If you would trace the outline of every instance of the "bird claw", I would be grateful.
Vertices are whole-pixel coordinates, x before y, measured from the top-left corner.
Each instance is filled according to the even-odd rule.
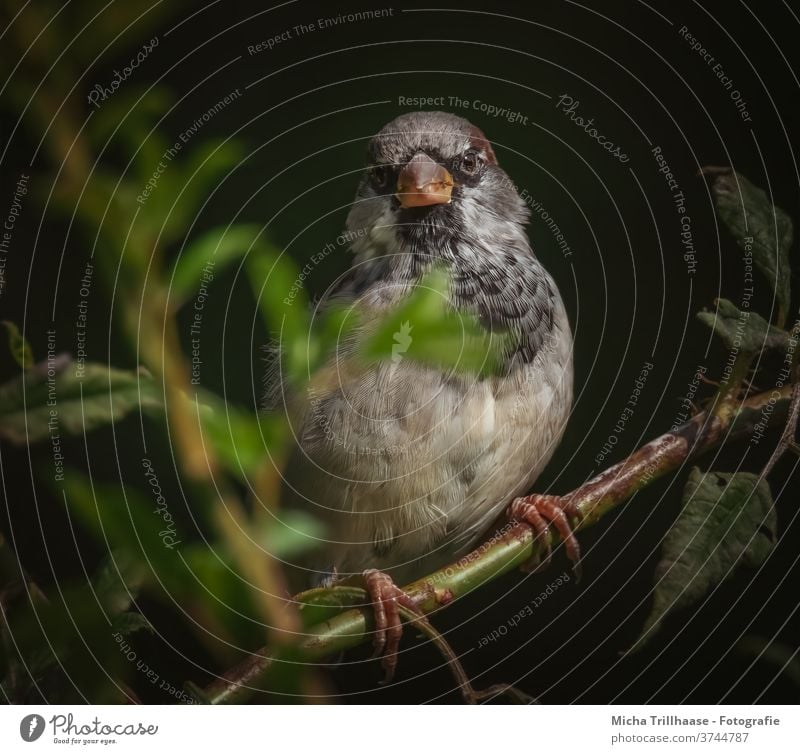
[[[575,503],[569,498],[547,495],[534,494],[518,498],[513,501],[509,509],[509,518],[528,524],[531,527],[536,537],[542,539],[543,557],[534,557],[523,565],[523,570],[532,571],[550,562],[552,549],[549,528],[550,523],[554,526],[563,542],[567,556],[572,563],[576,581],[580,580],[581,571],[580,562],[580,547],[569,519],[574,518],[580,520],[583,515]]]
[[[413,599],[395,584],[389,575],[376,569],[367,569],[362,575],[367,593],[373,607],[375,624],[375,634],[373,640],[374,651],[373,657],[382,656],[381,663],[385,673],[384,683],[392,681],[397,665],[397,654],[403,630],[399,607],[401,605],[418,615],[422,614]]]

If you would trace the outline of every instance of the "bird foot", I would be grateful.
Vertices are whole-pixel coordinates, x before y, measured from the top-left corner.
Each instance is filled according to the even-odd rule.
[[[537,494],[516,498],[511,504],[508,514],[511,519],[528,524],[532,529],[536,537],[542,540],[543,557],[536,555],[521,567],[529,572],[550,562],[552,549],[549,528],[551,523],[563,541],[567,556],[572,563],[576,581],[580,580],[580,547],[570,522],[570,518],[581,520],[582,514],[578,506],[567,497]]]
[[[375,631],[373,641],[374,657],[381,656],[381,664],[385,672],[384,683],[389,682],[393,678],[397,664],[397,653],[403,630],[399,607],[402,606],[418,615],[423,615],[412,598],[396,585],[388,574],[375,569],[368,569],[361,574],[374,611]]]

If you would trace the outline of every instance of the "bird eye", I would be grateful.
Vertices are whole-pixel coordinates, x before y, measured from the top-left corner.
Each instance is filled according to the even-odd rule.
[[[371,169],[371,177],[373,185],[378,189],[384,190],[388,187],[391,179],[392,173],[390,166],[386,165],[377,165]]]
[[[458,165],[459,171],[467,175],[475,175],[481,166],[481,161],[477,152],[473,151],[468,151],[461,156]]]

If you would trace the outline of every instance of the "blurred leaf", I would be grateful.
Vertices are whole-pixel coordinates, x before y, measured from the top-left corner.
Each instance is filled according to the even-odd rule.
[[[224,266],[249,253],[259,253],[266,244],[261,240],[262,228],[256,225],[234,225],[212,229],[197,239],[189,243],[176,260],[172,270],[170,282],[170,295],[176,298],[179,305],[196,293],[206,265],[213,262],[215,275]]]
[[[93,590],[96,597],[107,613],[113,616],[120,615],[127,610],[138,593],[144,579],[144,569],[140,561],[133,557],[128,552],[121,551],[110,554],[97,570],[93,579]]]
[[[712,328],[730,350],[741,350],[751,353],[757,353],[765,349],[785,349],[788,345],[788,332],[771,325],[755,312],[741,311],[731,302],[725,299],[716,299],[717,309],[713,312],[699,312],[696,317],[703,323]]]
[[[221,549],[206,543],[191,542],[181,523],[177,521],[175,533],[180,541],[179,547],[165,545],[160,532],[165,531],[163,519],[158,515],[157,494],[167,495],[157,488],[149,496],[131,485],[123,487],[93,482],[75,470],[65,472],[66,499],[70,510],[101,546],[109,547],[139,564],[151,593],[172,605],[176,595],[180,595],[181,608],[191,614],[194,620],[216,635],[220,633],[255,642],[264,637],[262,624],[249,616],[255,615],[248,586],[230,564],[230,560]],[[167,498],[165,508],[171,512],[174,507]]]
[[[182,150],[174,159],[165,161],[166,166],[138,218],[148,228],[152,238],[160,238],[162,246],[182,239],[195,220],[204,202],[208,199],[212,189],[241,161],[244,151],[235,141],[205,140],[193,149],[188,156],[183,156]]]
[[[64,673],[75,683],[84,686],[92,699],[109,701],[118,691],[106,674],[121,671],[125,666],[112,638],[114,619],[125,611],[138,591],[141,580],[141,567],[123,554],[115,554],[101,564],[91,583],[63,586],[48,596],[48,600],[26,601],[11,613],[8,624],[9,633],[23,661],[24,684],[17,684],[16,693],[20,695],[50,672],[62,678]],[[9,680],[4,678],[4,684],[10,685]]]
[[[271,520],[270,525],[262,538],[262,545],[266,552],[274,557],[285,558],[307,551],[318,545],[324,534],[324,528],[318,519],[301,511],[281,511],[280,518]]]
[[[285,423],[282,415],[249,414],[207,391],[197,391],[197,402],[202,430],[228,469],[238,476],[246,477],[254,472],[268,460],[270,453],[278,453],[283,446],[285,435]]]
[[[120,179],[119,173],[98,165],[87,179],[79,199],[68,182],[57,182],[53,196],[53,203],[68,217],[75,213],[79,216],[87,237],[87,241],[98,245],[93,259],[97,262],[106,289],[112,289],[118,277],[127,283],[119,292],[124,293],[140,285],[148,273],[154,237],[151,231],[137,216],[137,208],[141,211],[137,198],[142,186],[130,179]],[[120,232],[121,227],[125,229],[125,234]]]
[[[501,349],[505,344],[505,337],[497,334],[487,334],[474,316],[452,311],[448,303],[448,279],[442,272],[435,272],[425,277],[407,299],[381,321],[376,331],[365,339],[361,352],[367,360],[386,360],[397,363],[406,358],[437,366],[475,374],[492,374],[497,367]]]
[[[17,364],[24,369],[28,369],[32,367],[34,363],[33,353],[29,344],[21,334],[16,324],[7,320],[2,322],[8,333],[10,351]]]
[[[152,581],[181,568],[174,547],[165,546],[161,533],[166,529],[156,498],[158,490],[153,486],[152,499],[132,485],[121,486],[94,481],[74,469],[65,469],[64,488],[68,509],[93,536],[99,544],[113,551],[127,563],[135,564],[139,578]],[[170,509],[167,500],[166,509]]]
[[[254,590],[237,571],[230,556],[226,554],[223,547],[209,544],[192,543],[183,548],[181,554],[187,566],[177,576],[167,581],[167,587],[174,592],[181,593],[193,616],[216,635],[230,637],[245,646],[258,646],[263,640],[263,623],[254,604]]]
[[[70,510],[101,545],[122,552],[140,564],[145,574],[147,585],[153,595],[172,604],[176,595],[180,595],[181,609],[187,611],[197,623],[215,635],[223,635],[255,643],[264,637],[261,622],[249,616],[255,615],[248,586],[230,564],[230,560],[221,550],[208,543],[188,542],[191,533],[183,530],[184,525],[176,522],[175,536],[179,538],[179,547],[165,545],[160,532],[165,531],[163,519],[158,515],[157,494],[166,494],[155,487],[151,498],[130,484],[122,487],[109,484],[90,483],[88,478],[73,470],[65,472],[66,499]],[[174,507],[167,498],[166,509],[172,511]]]
[[[655,634],[666,615],[695,603],[711,588],[729,576],[740,562],[754,567],[762,563],[769,554],[776,538],[777,520],[768,483],[754,474],[740,472],[734,474],[707,472],[694,468],[691,472],[684,491],[683,506],[678,519],[666,535],[662,548],[662,558],[657,566],[653,607],[635,647],[640,647]]]
[[[265,248],[256,253],[249,253],[246,259],[246,269],[267,330],[273,333],[277,342],[284,374],[292,382],[308,379],[311,364],[315,362],[318,346],[312,335],[310,313],[301,275],[286,254],[281,254],[274,248]]]
[[[779,315],[779,325],[783,325],[790,301],[790,277],[789,254],[793,239],[793,224],[791,218],[781,209],[772,204],[764,191],[753,184],[742,175],[727,167],[706,167],[701,171],[711,179],[711,188],[720,217],[740,247],[746,250],[748,237],[752,238],[752,258],[755,265],[767,279],[776,297]]]
[[[314,371],[324,357],[350,338],[352,334],[363,327],[358,308],[334,306],[330,306],[321,315],[317,317],[312,325],[313,331],[312,339],[316,344],[317,351],[316,358],[312,358],[310,372]]]
[[[87,125],[87,130],[93,144],[100,146],[110,139],[112,145],[120,144],[126,156],[135,154],[136,177],[144,184],[152,173],[153,168],[164,155],[168,147],[173,146],[163,137],[163,129],[154,128],[155,123],[163,117],[173,103],[173,97],[163,88],[155,87],[148,89],[137,87],[117,92],[94,111]]]
[[[7,545],[2,533],[0,531],[0,676],[6,695],[5,699],[14,702],[20,702],[24,691],[19,689],[20,684],[27,688],[28,674],[20,660],[16,647],[16,642],[9,624],[10,617],[22,601],[24,610],[26,604],[45,605],[47,601],[38,586],[30,580],[15,554]]]
[[[55,427],[54,432],[60,435],[77,435],[122,419],[132,411],[140,408],[146,412],[160,411],[162,407],[161,393],[151,376],[144,374],[115,369],[92,363],[85,364],[82,376],[78,376],[78,366],[68,358],[58,357],[50,362],[40,362],[24,374],[0,385],[0,437],[17,444],[36,442],[51,436],[51,426]]]

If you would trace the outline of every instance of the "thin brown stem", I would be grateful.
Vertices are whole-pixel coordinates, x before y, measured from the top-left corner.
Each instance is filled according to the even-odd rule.
[[[762,477],[766,476],[770,473],[774,466],[787,450],[796,446],[794,440],[800,415],[800,381],[793,386],[787,418],[783,431],[776,447],[770,457],[762,472]]]
[[[655,480],[682,467],[688,460],[726,441],[750,435],[763,416],[764,409],[770,407],[772,420],[777,422],[782,414],[787,415],[794,386],[789,385],[748,398],[720,417],[708,412],[700,413],[673,432],[665,434],[646,444],[621,462],[603,472],[569,494],[580,510],[581,517],[575,529],[582,529],[597,523],[603,516]],[[404,591],[412,597],[423,614],[431,614],[520,565],[538,553],[540,545],[527,525],[507,523],[484,544],[455,563],[406,586]],[[305,658],[311,661],[360,644],[369,639],[372,628],[372,610],[359,608],[347,610],[310,628],[301,644]],[[262,649],[210,685],[203,694],[210,703],[239,702],[268,685],[269,670],[273,660],[270,649]]]

